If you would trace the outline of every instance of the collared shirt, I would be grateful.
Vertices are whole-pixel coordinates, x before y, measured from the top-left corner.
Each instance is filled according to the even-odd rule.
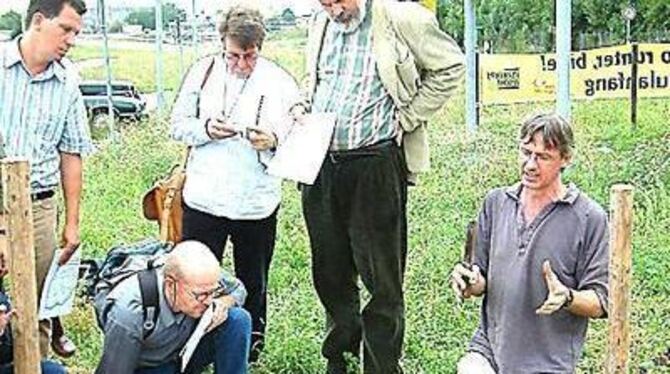
[[[336,114],[336,125],[330,150],[349,150],[363,147],[396,137],[399,131],[395,117],[396,108],[391,97],[380,80],[372,48],[372,13],[363,6],[359,23],[349,27],[330,21],[327,26],[317,65],[317,84],[311,109],[316,112],[332,112]]]
[[[600,206],[578,190],[576,186],[570,185],[565,196],[545,207],[532,222],[524,222],[520,198],[521,188],[518,184],[509,188],[493,190],[486,198],[478,220],[478,234],[475,261],[486,278],[487,286],[482,308],[480,325],[471,342],[469,350],[481,353],[497,366],[499,373],[573,373],[581,353],[588,324],[588,318],[575,315],[562,308],[549,316],[537,315],[535,311],[546,299],[548,291],[542,272],[542,263],[548,259],[553,270],[564,285],[575,290],[594,290],[605,312],[608,304],[608,231],[607,214]]]
[[[30,184],[32,193],[55,189],[60,181],[60,153],[87,154],[93,150],[82,96],[78,86],[79,82],[78,74],[68,60],[55,61],[50,63],[45,71],[35,76],[31,75],[20,53],[19,46],[20,37],[0,47],[0,133],[7,156],[27,158],[31,169]]]
[[[160,310],[155,330],[143,341],[143,309],[138,277],[132,276],[118,284],[109,294],[104,309],[104,333],[105,337],[103,354],[95,374],[108,374],[133,373],[136,368],[156,367],[176,360],[180,351],[194,330],[199,321],[181,313],[176,313],[170,308],[163,289],[164,279],[163,268],[157,268],[157,274],[159,297],[159,306]],[[220,283],[235,300],[237,306],[242,306],[246,297],[246,290],[240,281],[224,272]]]
[[[183,193],[185,203],[190,207],[215,216],[238,220],[265,219],[276,210],[281,198],[281,179],[266,174],[265,165],[274,153],[270,151],[259,152],[253,149],[249,141],[241,136],[218,140],[211,140],[206,132],[205,124],[208,119],[225,118],[240,131],[251,126],[258,126],[276,135],[280,145],[292,126],[289,110],[298,99],[300,93],[294,79],[275,63],[260,57],[250,77],[245,80],[228,74],[226,62],[221,55],[205,58],[195,63],[185,78],[172,113],[172,134],[174,139],[183,142],[192,147],[186,170],[187,175]],[[213,59],[213,69],[202,90],[203,78]],[[199,104],[199,117],[196,109]]]

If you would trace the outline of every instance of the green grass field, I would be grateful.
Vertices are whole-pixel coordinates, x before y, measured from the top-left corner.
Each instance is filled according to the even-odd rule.
[[[529,113],[548,104],[487,108],[483,114],[483,124],[475,135],[468,135],[463,124],[463,100],[459,95],[430,124],[433,168],[409,194],[409,254],[406,281],[407,326],[403,364],[407,373],[454,373],[454,368],[478,322],[479,301],[459,304],[450,290],[448,272],[460,256],[466,222],[474,217],[487,190],[516,182],[518,176],[515,138],[519,120]],[[670,100],[645,100],[640,103],[638,128],[633,132],[627,122],[628,108],[623,101],[593,101],[575,103],[574,110],[577,150],[574,165],[565,173],[565,179],[573,182],[607,208],[610,188],[614,183],[629,182],[635,186],[634,271],[631,325],[632,331],[632,372],[669,373],[670,368],[657,360],[670,346],[670,284],[667,280],[670,260]],[[119,142],[101,142],[97,153],[86,161],[83,204],[82,235],[86,257],[101,256],[111,245],[157,235],[157,226],[141,218],[140,201],[143,191],[180,159],[181,147],[168,138],[168,126],[164,120],[152,119],[144,123],[123,127]],[[285,183],[276,250],[270,278],[269,324],[266,351],[251,373],[318,373],[324,370],[325,362],[320,356],[320,342],[323,336],[324,317],[311,283],[309,247],[297,191],[293,183]],[[102,337],[93,319],[91,306],[81,300],[74,313],[65,318],[65,324],[79,348],[78,356],[65,362],[72,373],[89,373],[95,368],[100,352]],[[580,368],[581,373],[602,373],[606,351],[607,323],[603,320],[592,323]],[[299,44],[271,40],[264,50],[296,74],[303,74]],[[133,56],[118,50],[119,62],[130,63],[125,77],[141,82],[140,87],[152,87],[152,62],[149,56]],[[230,254],[228,250],[225,266],[230,267]]]

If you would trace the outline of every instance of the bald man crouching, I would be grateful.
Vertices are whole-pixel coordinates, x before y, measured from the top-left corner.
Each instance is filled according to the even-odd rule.
[[[214,318],[187,366],[185,373],[200,373],[213,362],[215,374],[234,374],[247,372],[247,362],[251,331],[251,322],[249,314],[241,308],[246,297],[246,290],[239,280],[222,271],[216,258],[204,244],[194,241],[180,242],[166,257],[165,265],[157,269],[160,309],[156,326],[147,339],[143,338],[143,317],[142,300],[138,278],[133,276],[119,283],[108,295],[104,309],[104,351],[95,374],[116,374],[123,373],[146,374],[167,374],[180,373],[179,353],[194,330],[201,316],[210,305],[214,303]]]

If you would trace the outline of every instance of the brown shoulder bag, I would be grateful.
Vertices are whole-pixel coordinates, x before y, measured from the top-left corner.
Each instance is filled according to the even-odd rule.
[[[166,242],[178,243],[181,239],[182,235],[182,219],[183,215],[182,200],[182,193],[186,177],[186,165],[190,155],[191,147],[186,148],[184,162],[180,165],[175,165],[165,178],[159,179],[145,194],[142,200],[143,213],[146,219],[159,222],[159,240]],[[215,60],[213,57],[212,60],[204,75],[200,88],[201,92],[205,85],[212,71]],[[199,96],[196,105],[196,118],[199,118],[199,100]]]

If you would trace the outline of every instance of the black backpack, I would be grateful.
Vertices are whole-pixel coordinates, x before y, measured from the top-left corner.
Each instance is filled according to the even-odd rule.
[[[172,248],[172,244],[163,242],[153,239],[148,239],[143,241],[129,245],[122,245],[111,248],[102,262],[89,261],[85,262],[90,266],[88,272],[92,274],[88,292],[93,299],[98,325],[103,331],[106,322],[107,312],[105,308],[108,294],[119,284],[124,280],[137,275],[139,282],[142,299],[143,315],[143,338],[146,339],[155,329],[160,310],[158,284],[156,273],[156,269],[163,266],[165,256]]]

